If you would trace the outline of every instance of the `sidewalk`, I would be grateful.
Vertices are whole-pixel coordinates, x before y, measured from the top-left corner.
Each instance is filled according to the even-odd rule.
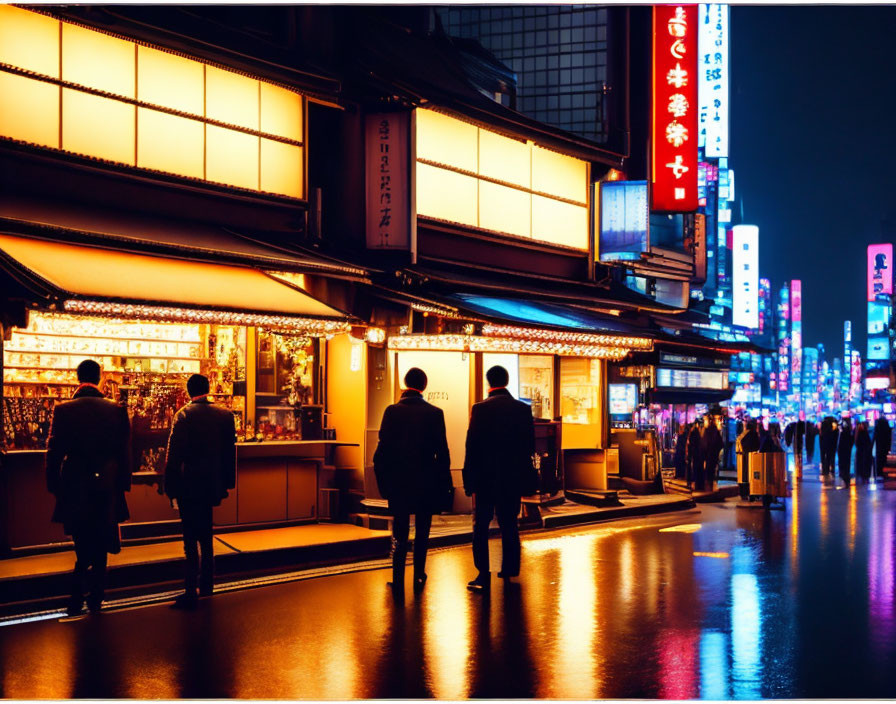
[[[349,524],[320,524],[220,533],[215,535],[216,577],[221,581],[387,558],[390,550],[390,533]],[[63,607],[75,558],[72,550],[0,560],[0,617]],[[178,539],[123,547],[121,553],[109,556],[107,599],[122,598],[179,588],[183,578],[183,544]],[[557,506],[541,507],[537,519],[521,522],[521,531],[535,531],[694,508],[692,497],[676,493],[642,496],[619,492],[619,505],[602,507],[568,501]],[[471,543],[472,538],[472,518],[468,515],[446,515],[433,517],[430,546],[439,547]],[[493,522],[492,531],[497,533],[497,525]]]

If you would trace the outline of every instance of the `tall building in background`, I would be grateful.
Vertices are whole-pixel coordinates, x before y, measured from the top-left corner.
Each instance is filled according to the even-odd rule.
[[[868,245],[867,252],[867,342],[865,365],[865,399],[869,401],[882,401],[888,396],[890,347],[889,334],[891,311],[891,298],[893,291],[893,245],[889,243]]]
[[[445,30],[451,37],[476,40],[510,68],[518,78],[515,109],[534,119],[569,131],[599,143],[608,142],[610,123],[607,117],[608,96],[612,91],[608,68],[609,59],[608,8],[594,5],[559,5],[500,5],[443,7],[438,11]]]

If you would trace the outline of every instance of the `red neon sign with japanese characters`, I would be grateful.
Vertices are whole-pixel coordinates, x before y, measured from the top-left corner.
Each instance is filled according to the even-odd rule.
[[[697,5],[656,5],[653,9],[653,55],[651,135],[652,151],[651,182],[651,210],[667,212],[695,212],[698,205],[697,185],[698,157],[698,60]]]

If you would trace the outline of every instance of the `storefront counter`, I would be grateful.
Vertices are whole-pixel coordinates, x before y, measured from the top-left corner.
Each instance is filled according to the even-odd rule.
[[[318,491],[328,482],[321,477],[335,447],[358,445],[339,441],[311,440],[307,441],[274,441],[237,444],[237,486],[214,512],[215,526],[278,523],[318,519]],[[51,522],[56,499],[46,490],[45,467],[45,450],[14,450],[0,453],[0,488],[3,498],[0,508],[0,555],[12,549],[66,542],[70,539],[64,534],[61,525]],[[141,472],[133,474],[131,491],[126,495],[131,518],[122,528],[122,536],[177,533],[178,514],[167,497],[158,492],[162,477],[159,473]]]

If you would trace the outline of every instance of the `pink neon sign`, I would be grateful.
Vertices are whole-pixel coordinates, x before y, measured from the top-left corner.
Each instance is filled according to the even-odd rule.
[[[877,244],[869,245],[867,249],[868,272],[867,277],[867,300],[870,302],[875,300],[875,296],[879,294],[893,294],[893,275],[892,271],[893,255],[893,244],[887,244]]]

